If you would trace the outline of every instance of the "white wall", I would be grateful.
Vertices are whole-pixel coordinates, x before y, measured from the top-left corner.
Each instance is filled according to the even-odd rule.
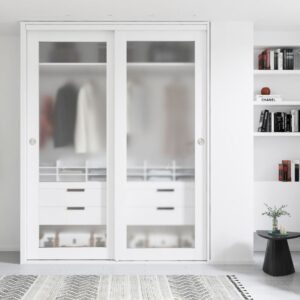
[[[253,80],[253,24],[244,22],[213,22],[211,28],[211,243],[212,247],[211,258],[213,262],[252,262],[253,246],[253,140],[252,135],[253,125],[252,108]]]
[[[19,38],[11,36],[0,36],[0,251],[11,250],[15,250],[19,249],[19,122],[19,55]]]

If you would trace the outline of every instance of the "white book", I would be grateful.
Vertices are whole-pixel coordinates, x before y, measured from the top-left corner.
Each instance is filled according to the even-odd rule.
[[[274,121],[274,112],[271,112],[271,132],[274,132],[275,131],[275,127],[274,124],[275,126]]]
[[[291,181],[294,182],[295,182],[295,162],[293,162],[295,161],[291,162]]]
[[[270,50],[270,70],[274,70],[275,66],[274,57],[274,50]]]
[[[292,132],[296,132],[295,127],[296,125],[295,120],[296,114],[296,110],[291,110],[291,122]]]
[[[283,53],[282,52],[278,52],[278,70],[283,70]]]
[[[295,110],[295,132],[299,132],[298,123],[298,112],[299,111]]]

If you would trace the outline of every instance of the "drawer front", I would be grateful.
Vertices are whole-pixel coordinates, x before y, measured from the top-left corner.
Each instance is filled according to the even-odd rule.
[[[40,206],[70,206],[74,205],[85,206],[106,206],[106,189],[76,188],[69,188],[64,188],[52,189],[44,188],[40,188],[39,193]]]
[[[194,225],[194,221],[195,217],[194,208],[190,207],[185,207],[163,206],[157,206],[159,207],[137,208],[131,207],[126,209],[126,213],[127,225]]]
[[[94,206],[87,207],[81,206],[69,206],[65,207],[61,206],[56,207],[52,206],[41,206],[39,209],[39,219],[40,225],[101,225],[106,223],[106,207]]]
[[[127,190],[126,197],[126,204],[130,207],[145,207],[162,206],[160,205],[167,206],[177,206],[194,207],[194,189],[190,188],[156,188],[134,189],[132,188]]]

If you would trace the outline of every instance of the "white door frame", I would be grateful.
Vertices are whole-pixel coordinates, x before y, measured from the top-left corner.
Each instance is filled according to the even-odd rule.
[[[201,151],[205,152],[206,162],[204,168],[196,176],[204,176],[206,180],[202,190],[195,193],[205,193],[205,201],[203,209],[206,226],[202,228],[201,234],[206,236],[206,249],[202,251],[201,256],[210,259],[210,203],[209,199],[210,193],[209,149],[210,145],[209,134],[209,115],[210,111],[209,100],[209,93],[210,87],[209,76],[210,72],[209,61],[210,46],[209,41],[209,22],[21,22],[21,103],[20,112],[21,116],[20,129],[21,133],[20,140],[21,147],[20,160],[21,166],[20,181],[20,207],[21,221],[20,225],[21,245],[21,263],[38,262],[39,257],[37,251],[32,252],[31,241],[36,247],[36,242],[33,237],[36,233],[30,224],[33,219],[37,225],[38,205],[34,210],[28,209],[28,198],[38,199],[36,190],[32,189],[32,185],[37,184],[38,177],[37,168],[32,167],[32,160],[36,165],[39,156],[38,149],[30,149],[29,142],[30,137],[36,137],[36,145],[40,144],[37,125],[39,120],[33,120],[28,113],[38,116],[37,109],[30,104],[34,98],[38,99],[38,56],[36,44],[38,40],[51,41],[51,35],[54,41],[61,35],[61,41],[98,41],[99,37],[106,31],[115,31],[115,37],[110,41],[107,50],[107,57],[113,61],[119,61],[126,52],[122,54],[117,46],[120,42],[117,38],[125,31],[151,31],[162,32],[167,30],[174,31],[197,31],[201,33],[201,41],[196,42],[196,53],[202,41],[207,47],[197,59],[199,63],[206,71],[206,76],[202,76],[198,71],[195,75],[195,81],[201,80],[203,89],[196,91],[197,96],[200,92],[205,101],[202,112],[206,119],[206,127],[195,133],[195,142],[199,136],[206,138],[206,145]],[[111,167],[111,171],[107,175],[108,180],[107,197],[115,200],[106,202],[112,206],[107,211],[117,210],[114,216],[118,217],[121,213],[116,205],[121,197],[121,190],[114,188],[114,182],[119,179],[119,167],[127,161],[120,161],[117,137],[121,135],[119,126],[114,127],[119,117],[122,123],[122,114],[116,105],[118,97],[124,97],[114,86],[115,81],[119,78],[117,67],[110,64],[107,68],[107,110],[108,130],[107,134],[108,152],[107,162]],[[112,241],[108,243],[112,250],[112,255],[117,260],[124,256],[113,242],[114,238],[118,243],[118,226],[114,227],[114,221],[111,212],[108,216],[111,230]],[[71,261],[79,257],[69,249],[64,249],[63,259]],[[187,250],[181,259],[199,259],[199,255]],[[81,258],[99,259],[98,253],[87,253]],[[162,248],[149,254],[160,259]],[[144,259],[137,254],[136,259]],[[58,251],[57,259],[62,257]],[[47,253],[43,259],[49,258]],[[200,215],[195,219],[200,220]],[[106,258],[112,258],[109,254]],[[181,255],[183,250],[179,249]],[[196,239],[196,248],[198,243]]]

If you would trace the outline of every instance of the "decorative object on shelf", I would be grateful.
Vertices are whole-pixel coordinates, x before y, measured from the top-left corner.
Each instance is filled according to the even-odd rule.
[[[271,89],[268,87],[263,87],[261,90],[261,95],[270,95],[271,93]]]
[[[265,203],[266,208],[267,206],[267,211],[263,212],[262,215],[266,215],[272,218],[272,234],[276,234],[280,233],[279,229],[278,228],[278,218],[282,216],[290,216],[290,212],[289,214],[286,210],[284,210],[287,206],[288,205],[283,205],[278,208],[275,205],[273,208],[268,205]]]
[[[280,234],[283,235],[287,235],[287,231],[285,227],[286,226],[280,225],[280,229],[278,230],[280,230]]]
[[[263,94],[259,95],[256,95],[256,98],[255,98],[257,102],[266,103],[270,103],[270,102],[274,103],[278,102],[282,102],[282,99],[280,95]]]

